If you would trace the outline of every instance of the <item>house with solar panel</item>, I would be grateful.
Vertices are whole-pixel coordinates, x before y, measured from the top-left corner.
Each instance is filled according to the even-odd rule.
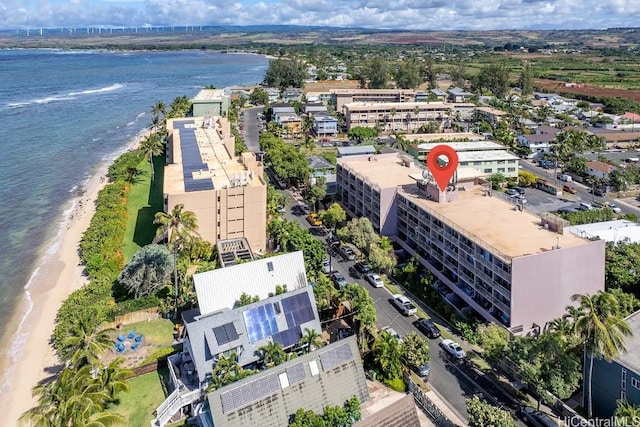
[[[184,210],[194,212],[198,222],[198,232],[202,238],[214,245],[221,240],[245,238],[253,251],[260,253],[266,248],[266,183],[263,177],[263,163],[257,160],[253,153],[243,153],[239,156],[235,156],[235,140],[231,132],[229,121],[225,117],[215,116],[168,119],[167,123],[167,163],[164,170],[163,187],[165,212],[169,212],[178,204],[184,204]]]
[[[235,352],[237,364],[245,368],[261,368],[262,355],[259,349],[271,342],[279,342],[286,351],[296,351],[306,328],[322,333],[312,287],[307,282],[303,253],[299,251],[235,265],[194,275],[194,282],[199,307],[182,313],[184,325],[183,351],[169,358],[170,377],[174,390],[157,411],[157,425],[164,426],[182,407],[195,405],[203,398],[213,370],[221,356],[228,357]],[[258,302],[239,307],[237,303],[243,293],[258,297]],[[287,292],[276,295],[276,287],[286,287]]]

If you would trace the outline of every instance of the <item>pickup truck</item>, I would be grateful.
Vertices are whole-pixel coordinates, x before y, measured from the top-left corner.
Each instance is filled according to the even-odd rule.
[[[415,305],[406,297],[399,294],[393,295],[392,302],[401,313],[406,316],[411,316],[417,314],[417,309]]]
[[[448,353],[456,359],[463,359],[466,355],[465,351],[461,347],[458,343],[454,341],[449,339],[445,339],[440,342],[440,346]]]

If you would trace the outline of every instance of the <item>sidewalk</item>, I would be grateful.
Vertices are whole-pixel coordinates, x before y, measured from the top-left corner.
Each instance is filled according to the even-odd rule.
[[[448,419],[457,425],[462,427],[466,425],[466,422],[461,419],[458,414],[453,411],[440,397],[434,390],[430,389],[430,390],[424,394],[437,406]]]

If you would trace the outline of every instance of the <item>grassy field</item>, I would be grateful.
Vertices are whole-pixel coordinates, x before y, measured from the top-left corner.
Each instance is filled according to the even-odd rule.
[[[130,387],[130,392],[121,394],[119,403],[108,408],[107,412],[117,413],[125,417],[127,421],[126,425],[131,426],[149,426],[154,417],[153,413],[157,408],[165,399],[165,386],[169,372],[166,368],[162,370],[151,372],[129,380],[127,382]]]
[[[150,163],[145,159],[138,166],[138,173],[136,181],[132,187],[128,200],[128,221],[123,240],[123,251],[126,259],[128,262],[140,248],[152,242],[156,228],[153,221],[156,212],[162,211],[163,207],[163,196],[162,189],[164,166],[165,161],[163,156],[157,156],[154,159],[155,177],[152,183],[151,178],[151,172]]]

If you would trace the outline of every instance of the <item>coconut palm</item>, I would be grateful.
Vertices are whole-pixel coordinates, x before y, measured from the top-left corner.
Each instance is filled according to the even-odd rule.
[[[178,241],[181,236],[197,234],[197,220],[195,214],[190,211],[184,211],[184,204],[177,204],[172,209],[170,213],[160,212],[156,213],[154,220],[154,224],[159,224],[156,234],[156,241],[168,238],[171,248]]]
[[[385,378],[390,379],[399,378],[401,374],[401,350],[397,339],[385,331],[382,331],[377,337],[373,346],[374,361],[381,369]]]
[[[155,133],[151,133],[142,140],[140,144],[139,148],[145,156],[150,162],[152,175],[151,176],[153,182],[155,175],[155,169],[153,163],[153,157],[161,154],[164,148],[164,144],[160,138]]]
[[[108,365],[103,367],[96,372],[96,380],[100,387],[109,397],[111,401],[114,401],[121,392],[128,392],[130,388],[126,381],[132,374],[132,371],[123,368],[124,358],[118,357]]]
[[[314,348],[318,348],[322,346],[323,342],[321,336],[315,329],[305,328],[304,333],[300,341],[303,346],[304,353],[308,353]]]
[[[287,356],[283,348],[282,344],[278,343],[279,342],[270,341],[267,345],[261,346],[258,351],[263,359],[264,365],[271,367],[279,365],[287,360]]]
[[[73,319],[69,331],[69,335],[64,341],[64,348],[60,357],[69,364],[78,367],[88,364],[94,366],[98,363],[100,355],[107,349],[113,346],[113,342],[109,335],[114,329],[108,329],[98,330],[96,316],[92,311],[80,317]]]
[[[154,131],[157,130],[158,125],[161,123],[160,119],[160,115],[162,115],[163,117],[162,123],[163,121],[164,122],[164,115],[165,116],[167,112],[165,103],[161,101],[157,101],[154,105],[151,110],[153,121],[154,127]]]
[[[631,329],[624,319],[619,316],[618,302],[614,295],[607,292],[600,291],[594,295],[576,294],[571,297],[572,301],[577,301],[582,312],[574,320],[574,331],[581,339],[584,344],[584,355],[589,357],[589,380],[587,389],[588,409],[588,418],[592,417],[592,380],[593,362],[595,357],[602,358],[608,361],[619,357],[620,353],[626,352],[625,337],[632,335]]]

